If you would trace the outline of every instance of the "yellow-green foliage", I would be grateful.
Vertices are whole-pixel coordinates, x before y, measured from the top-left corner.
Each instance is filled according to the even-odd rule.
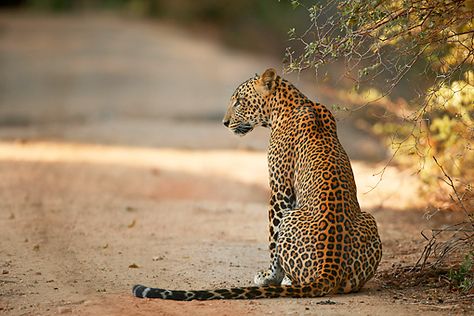
[[[397,160],[406,165],[417,165],[421,178],[427,186],[426,190],[439,183],[439,178],[444,176],[432,157],[435,157],[446,173],[458,181],[456,184],[463,190],[470,190],[474,179],[474,72],[470,71],[465,74],[464,80],[455,81],[438,89],[431,91],[426,98],[422,116],[417,112],[410,118],[396,122],[377,123],[374,127],[374,131],[379,134],[386,135]]]

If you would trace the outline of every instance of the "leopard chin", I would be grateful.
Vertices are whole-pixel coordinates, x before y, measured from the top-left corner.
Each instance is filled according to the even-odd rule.
[[[232,131],[237,135],[242,136],[248,133],[253,130],[254,126],[248,123],[242,123],[240,124],[234,128],[232,128]]]

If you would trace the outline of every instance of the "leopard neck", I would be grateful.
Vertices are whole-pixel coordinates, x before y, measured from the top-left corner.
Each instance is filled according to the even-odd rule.
[[[296,88],[296,87],[286,80],[278,76],[275,80],[275,85],[274,90],[268,97],[268,106],[270,121],[272,126],[289,118],[291,113],[297,107],[303,105],[309,105],[313,102],[310,100]]]
[[[268,97],[268,107],[270,119],[272,125],[285,118],[289,118],[289,115],[300,101],[299,99],[305,100],[304,95],[299,92],[292,84],[278,76],[275,80],[275,85],[274,90]]]
[[[315,109],[319,119],[326,130],[336,135],[337,131],[335,118],[332,114],[324,105],[312,101],[296,88],[296,87],[286,80],[278,76],[275,80],[275,84],[274,91],[268,96],[267,107],[268,114],[265,115],[269,117],[269,126],[273,129],[288,123],[286,122],[294,116],[292,114],[297,107],[311,107]]]

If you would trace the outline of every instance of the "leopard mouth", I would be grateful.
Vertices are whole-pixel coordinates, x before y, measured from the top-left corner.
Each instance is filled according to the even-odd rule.
[[[237,127],[232,128],[232,131],[236,134],[242,136],[246,134],[252,130],[253,130],[254,126],[248,123],[242,123],[236,126]]]

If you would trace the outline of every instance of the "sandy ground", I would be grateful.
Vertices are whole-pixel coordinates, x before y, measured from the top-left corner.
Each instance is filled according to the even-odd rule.
[[[118,17],[90,15],[52,17],[2,13],[0,17],[0,252],[0,313],[8,315],[241,315],[245,314],[304,315],[402,315],[463,313],[457,302],[424,301],[403,295],[388,287],[380,273],[360,293],[328,297],[333,304],[327,304],[327,298],[244,301],[180,302],[136,299],[131,294],[132,284],[140,283],[168,288],[195,289],[250,285],[255,272],[267,266],[267,187],[265,150],[268,133],[260,130],[244,138],[233,137],[219,122],[234,87],[257,71],[279,63],[272,60],[246,55],[178,30],[168,25],[126,20]],[[430,227],[423,215],[424,202],[416,196],[417,178],[408,172],[388,167],[382,177],[374,175],[383,169],[383,146],[356,128],[354,122],[343,120],[340,124],[341,138],[351,156],[358,186],[361,205],[376,217],[384,247],[384,254],[379,271],[386,271],[400,264],[413,264],[424,245],[419,231]],[[307,94],[318,94],[308,87]]]

